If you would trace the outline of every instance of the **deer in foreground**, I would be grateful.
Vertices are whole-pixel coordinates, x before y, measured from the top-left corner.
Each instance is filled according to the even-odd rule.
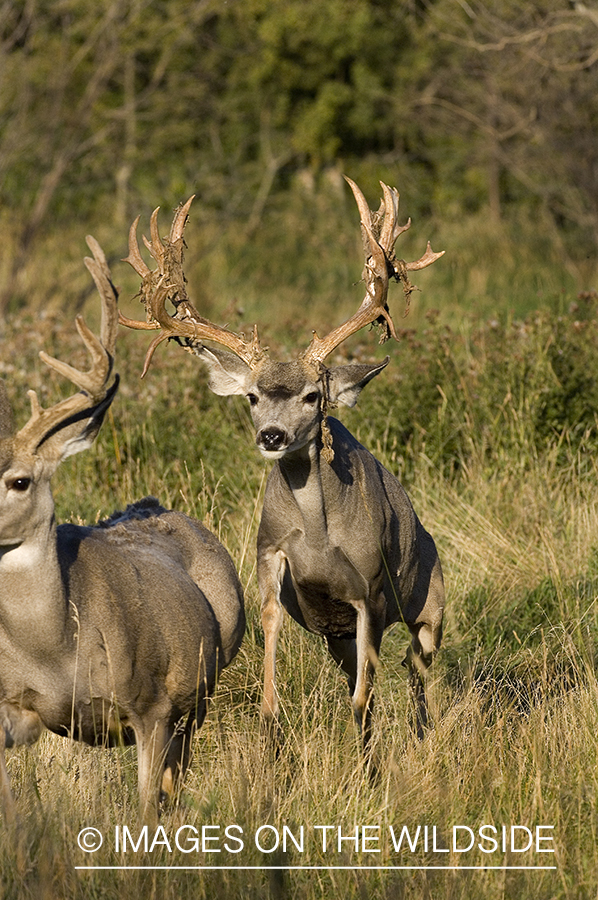
[[[183,514],[163,509],[154,498],[146,498],[94,526],[56,525],[50,481],[61,460],[90,446],[116,393],[119,379],[113,368],[118,319],[117,296],[103,252],[93,237],[87,240],[95,258],[85,259],[102,299],[101,339],[97,339],[79,316],[76,325],[91,359],[90,371],[80,371],[41,352],[43,362],[78,386],[78,393],[44,410],[31,390],[31,418],[18,432],[2,381],[0,393],[0,793],[7,822],[14,822],[16,813],[4,758],[4,746],[35,741],[43,728],[91,744],[137,743],[138,781],[141,815],[152,822],[158,814],[160,791],[169,799],[177,792],[189,762],[193,732],[202,723],[219,671],[233,659],[241,643],[245,622],[242,588],[228,553],[211,532]]]
[[[278,711],[275,670],[277,642],[283,619],[283,607],[302,627],[323,637],[331,654],[347,676],[355,718],[367,756],[371,733],[374,676],[384,629],[399,620],[408,625],[412,638],[406,659],[415,706],[417,734],[422,737],[427,721],[424,675],[440,645],[444,603],[443,574],[434,541],[421,524],[401,484],[327,411],[338,404],[354,407],[361,390],[389,363],[325,366],[325,359],[348,337],[372,322],[383,326],[385,338],[397,335],[386,303],[390,276],[401,282],[407,297],[414,288],[407,273],[427,267],[443,254],[433,252],[429,242],[425,254],[414,263],[395,258],[394,241],[411,225],[398,226],[398,192],[384,184],[381,208],[374,214],[356,184],[347,178],[359,207],[366,260],[363,276],[366,295],[357,313],[321,340],[315,333],[307,349],[293,362],[271,360],[259,342],[256,327],[249,342],[201,317],[187,296],[183,271],[183,238],[173,229],[168,240],[159,238],[156,209],[151,219],[151,240],[143,239],[158,265],[152,272],[141,257],[136,235],[139,218],[131,225],[128,261],[142,277],[141,296],[148,314],[146,323],[120,316],[122,324],[139,329],[161,329],[147,351],[144,375],[158,344],[170,337],[204,361],[209,371],[209,387],[218,395],[244,394],[249,400],[259,451],[274,464],[268,478],[258,536],[257,567],[265,645],[263,716],[272,722]],[[176,213],[175,224],[187,214],[193,197]],[[166,312],[166,299],[175,306],[174,316]]]

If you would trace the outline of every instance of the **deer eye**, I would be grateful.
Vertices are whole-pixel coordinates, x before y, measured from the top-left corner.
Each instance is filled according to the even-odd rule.
[[[247,393],[247,398],[251,406],[253,406],[257,405],[258,401],[258,396],[253,393],[249,393],[248,395]]]
[[[31,483],[31,479],[27,477],[22,477],[14,479],[8,486],[9,490],[15,490],[19,492],[23,492],[27,491]]]
[[[307,404],[311,405],[318,401],[319,397],[319,393],[317,391],[313,391],[304,396],[303,401],[306,405]]]

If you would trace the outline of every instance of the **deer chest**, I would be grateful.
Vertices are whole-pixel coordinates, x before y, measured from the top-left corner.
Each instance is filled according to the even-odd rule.
[[[354,637],[356,632],[357,610],[364,604],[369,602],[367,581],[339,547],[315,549],[300,541],[295,542],[291,552],[287,551],[287,566],[281,590],[281,602],[292,617],[311,632],[330,637]]]

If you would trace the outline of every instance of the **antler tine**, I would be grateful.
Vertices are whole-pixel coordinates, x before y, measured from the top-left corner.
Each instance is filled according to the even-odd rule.
[[[380,181],[384,196],[378,213],[372,213],[362,192],[355,182],[345,176],[355,198],[360,214],[361,226],[364,239],[365,261],[363,276],[366,286],[366,295],[357,312],[321,340],[314,331],[311,343],[303,355],[304,359],[317,366],[337,347],[350,336],[369,324],[376,322],[384,327],[381,342],[391,337],[398,340],[395,327],[387,305],[389,275],[401,281],[407,299],[415,288],[409,281],[407,272],[421,269],[431,264],[445,252],[434,253],[429,242],[425,254],[417,262],[408,263],[396,259],[394,245],[398,237],[411,226],[411,219],[403,226],[398,224],[399,192]]]
[[[128,244],[129,254],[123,261],[130,264],[138,274],[143,278],[150,274],[150,270],[141,256],[136,235],[139,222],[141,217],[137,216],[130,228],[129,233],[129,240]]]
[[[425,254],[420,259],[416,261],[405,263],[405,267],[407,271],[418,271],[430,265],[445,254],[445,251],[433,252],[430,241],[428,240]]]
[[[411,217],[402,227],[398,223],[398,213],[400,196],[396,188],[392,188],[380,181],[384,196],[385,215],[379,238],[379,243],[388,255],[392,254],[394,249],[394,245],[398,237],[411,227]]]
[[[159,206],[153,212],[150,218],[150,226],[151,242],[146,239],[145,234],[143,237],[144,243],[151,254],[158,264],[160,271],[163,271],[165,256],[164,246],[159,235],[158,222]]]
[[[167,338],[176,338],[188,349],[201,345],[203,340],[208,340],[224,345],[253,369],[266,353],[260,346],[256,327],[253,332],[252,340],[248,342],[227,329],[213,324],[199,314],[187,296],[183,271],[183,234],[194,195],[175,212],[168,239],[160,239],[158,229],[158,207],[151,216],[151,242],[144,239],[147,247],[158,264],[153,272],[146,267],[141,271],[137,257],[140,257],[136,236],[137,218],[130,231],[129,242],[129,256],[125,261],[130,263],[143,278],[140,292],[148,315],[148,322],[134,321],[119,313],[119,322],[125,326],[140,330],[160,329],[160,333],[151,343],[147,352],[142,377],[146,374],[156,348]],[[169,299],[177,309],[174,316],[168,314],[165,304]]]
[[[93,259],[85,257],[84,262],[93,278],[94,282],[102,300],[101,313],[100,341],[112,358],[114,359],[118,329],[118,292],[112,282],[110,270],[104,253],[100,245],[92,235],[86,235],[86,242],[93,255]]]
[[[180,206],[175,213],[169,237],[170,242],[173,243],[183,238],[184,229],[186,225],[189,211],[195,195],[192,195],[183,206]]]
[[[89,328],[81,316],[77,316],[75,322],[77,330],[90,355],[91,367],[87,372],[83,372],[68,364],[49,355],[43,351],[39,352],[40,359],[47,365],[69,380],[91,397],[96,397],[103,387],[110,370],[110,358],[100,341]]]
[[[361,222],[364,227],[371,229],[372,223],[372,213],[370,210],[369,205],[364,195],[358,185],[346,175],[344,177],[352,191],[359,210]]]
[[[135,218],[129,229],[128,245],[129,255],[121,261],[129,264],[142,279],[142,295],[143,293],[143,286],[148,278],[155,275],[146,264],[141,255],[137,238],[137,230],[141,216],[140,215]],[[146,321],[144,322],[127,318],[119,309],[118,316],[119,323],[129,328],[137,330],[155,330],[160,327],[156,321]],[[151,246],[144,235],[143,239],[151,253]],[[154,212],[152,217],[158,213],[159,206]]]
[[[75,322],[77,330],[90,355],[91,367],[87,372],[83,372],[58,359],[52,357],[40,350],[40,357],[44,363],[68,379],[92,398],[96,398],[102,395],[107,380],[111,371],[114,358],[118,325],[117,303],[118,293],[111,280],[110,272],[105,255],[98,242],[89,234],[85,239],[95,258],[85,257],[84,262],[93,278],[101,300],[101,326],[99,339],[87,326],[82,316],[77,316]]]

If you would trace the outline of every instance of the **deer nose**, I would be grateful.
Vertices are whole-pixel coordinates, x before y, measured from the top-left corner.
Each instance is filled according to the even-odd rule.
[[[271,451],[279,450],[287,441],[287,435],[281,428],[271,427],[260,431],[257,437],[257,442],[264,450]]]

